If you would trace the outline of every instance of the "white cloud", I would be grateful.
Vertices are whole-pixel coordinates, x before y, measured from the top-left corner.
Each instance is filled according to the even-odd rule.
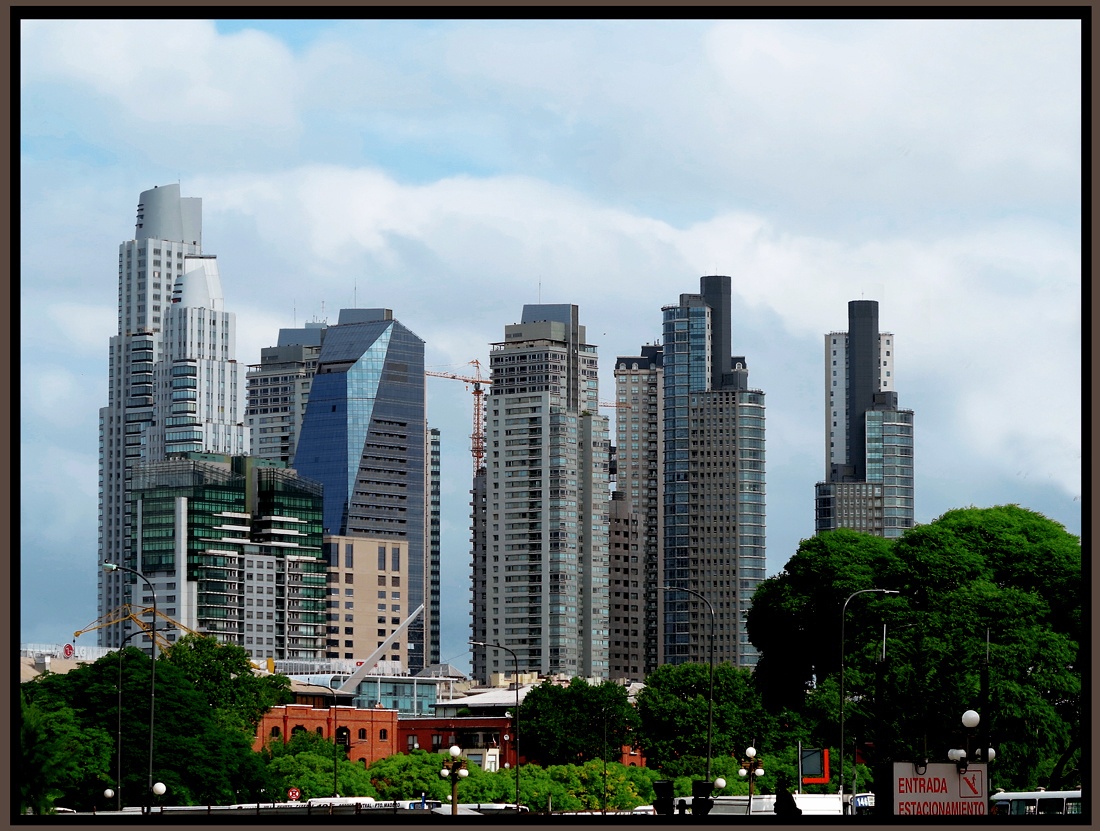
[[[250,31],[220,37],[211,22],[196,20],[114,20],[44,21],[24,21],[21,28],[22,86],[44,80],[89,88],[108,99],[131,118],[159,125],[162,129],[249,125],[254,131],[295,127],[296,74],[292,55],[286,47],[266,34]]]

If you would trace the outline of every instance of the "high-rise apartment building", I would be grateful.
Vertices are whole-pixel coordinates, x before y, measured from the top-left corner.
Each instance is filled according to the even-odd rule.
[[[216,258],[202,253],[200,198],[181,198],[178,184],[145,190],[139,198],[134,238],[119,244],[118,333],[110,338],[108,405],[100,409],[100,516],[98,560],[124,564],[151,579],[166,576],[161,566],[140,560],[130,546],[130,478],[133,465],[163,459],[166,454],[199,451],[239,455],[247,451],[247,433],[244,423],[244,378],[236,361],[235,316],[225,310]],[[107,573],[98,570],[98,607],[101,616],[132,600],[133,575],[118,571]],[[125,624],[99,628],[98,641],[101,646],[118,646],[127,633]]]
[[[700,294],[682,294],[677,305],[663,307],[663,469],[664,541],[663,584],[685,588],[704,596],[713,610],[715,627],[714,660],[753,667],[758,657],[748,638],[744,620],[754,591],[765,576],[765,393],[749,387],[746,359],[731,355],[731,282],[728,276],[703,276]],[[706,604],[687,592],[665,591],[663,614],[664,662],[669,663],[709,661],[711,613]]]
[[[640,515],[632,510],[622,490],[613,492],[610,505],[609,584],[610,607],[609,618],[609,677],[613,680],[644,680],[646,635],[645,620],[646,575],[642,544]]]
[[[281,463],[247,457],[188,452],[169,459],[139,463],[132,469],[130,527],[132,551],[157,594],[159,611],[193,631],[200,631],[244,648],[254,658],[319,660],[324,654],[325,626],[326,566],[321,545],[321,486],[301,477]],[[142,582],[133,601],[148,605],[153,601]]]
[[[662,630],[664,592],[660,590],[663,579],[663,447],[663,388],[662,347],[658,345],[643,345],[638,356],[617,357],[614,373],[616,385],[617,489],[640,519],[639,533],[644,577],[638,602],[629,597],[617,596],[613,587],[610,600],[612,620],[619,616],[634,618],[637,613],[631,609],[637,605],[642,616],[644,661],[641,679],[663,663],[664,649]]]
[[[330,598],[330,612],[365,614],[351,628],[374,624],[378,604],[400,605],[406,615],[424,604],[426,608],[405,631],[407,667],[414,674],[424,668],[432,625],[425,622],[429,597],[430,478],[426,458],[430,441],[426,434],[425,405],[424,342],[394,318],[390,309],[343,309],[337,324],[324,330],[293,465],[302,474],[324,485],[324,533],[327,541],[336,537],[364,538],[376,546],[389,545],[400,547],[408,567],[397,585],[363,587],[353,585],[353,597]],[[329,650],[343,655],[346,623],[330,621]],[[375,637],[374,648],[386,638]]]
[[[293,459],[320,350],[321,336],[325,324],[321,322],[307,322],[304,328],[280,329],[277,346],[261,349],[261,363],[250,366],[247,374],[248,402],[246,416],[251,438],[251,455],[280,461],[290,464]]]
[[[820,532],[844,527],[890,538],[898,537],[914,524],[913,411],[899,409],[894,375],[895,335],[879,331],[878,301],[859,300],[848,302],[849,331],[825,334],[825,480],[815,485],[815,531]]]
[[[478,564],[477,527],[475,520],[474,609],[472,632],[477,640],[501,644],[516,652],[520,671],[608,678],[608,553],[609,447],[607,419],[599,413],[597,347],[588,343],[575,304],[524,305],[521,323],[505,326],[505,341],[493,344],[490,359],[492,385],[488,403],[486,447],[484,564]],[[511,656],[500,650],[474,647],[474,668],[489,674],[508,670]],[[475,482],[475,508],[480,499]]]

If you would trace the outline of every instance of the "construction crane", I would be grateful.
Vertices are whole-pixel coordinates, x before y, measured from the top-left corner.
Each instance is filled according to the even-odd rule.
[[[143,618],[151,613],[155,612],[156,617],[169,624],[168,629],[154,628],[153,635],[160,650],[164,651],[172,646],[172,642],[168,641],[163,633],[177,629],[187,634],[200,634],[150,606],[141,606],[130,604],[123,604],[115,609],[101,616],[85,627],[73,633],[74,641],[82,634],[126,621],[133,621],[141,631],[148,633],[151,627]],[[156,627],[155,618],[152,626]]]
[[[489,379],[482,377],[480,362],[476,359],[469,362],[475,368],[473,377],[450,373],[426,371],[424,375],[462,381],[473,386],[474,403],[473,428],[471,436],[471,445],[475,477],[484,466],[485,446],[485,408],[483,398],[485,394],[482,385],[488,386],[492,383]]]
[[[134,622],[140,631],[148,634],[151,625],[142,619],[154,610],[156,617],[169,624],[167,628],[155,628],[153,633],[161,653],[170,649],[175,643],[166,638],[164,633],[176,630],[188,635],[201,635],[205,634],[190,628],[150,606],[141,606],[129,604],[124,604],[101,616],[84,628],[75,632],[73,636],[74,640],[82,634],[129,620]],[[266,670],[269,674],[275,672],[274,660],[269,656],[262,665],[250,659],[250,663],[254,669]]]

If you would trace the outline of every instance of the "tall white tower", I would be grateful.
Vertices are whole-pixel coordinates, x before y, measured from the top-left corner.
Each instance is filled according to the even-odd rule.
[[[97,561],[123,563],[142,572],[142,564],[129,562],[129,472],[135,463],[160,459],[173,450],[207,450],[240,454],[248,451],[244,425],[244,386],[235,361],[235,316],[225,313],[215,259],[202,255],[201,198],[182,198],[176,184],[147,189],[139,198],[134,238],[119,245],[118,333],[110,338],[108,405],[100,409],[100,522]],[[121,572],[105,573],[98,569],[98,608],[101,616],[127,601],[143,602],[144,593],[130,597],[131,577]],[[97,630],[100,646],[118,646],[126,632],[122,625]]]

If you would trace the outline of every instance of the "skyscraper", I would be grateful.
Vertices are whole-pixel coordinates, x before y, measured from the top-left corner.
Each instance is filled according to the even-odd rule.
[[[848,302],[849,331],[825,334],[825,480],[815,485],[815,530],[819,532],[844,527],[890,538],[898,537],[914,524],[913,439],[913,411],[899,409],[893,374],[895,346],[893,333],[880,332],[878,301],[861,300]]]
[[[225,310],[216,258],[201,251],[201,199],[180,197],[179,185],[168,185],[143,192],[139,199],[134,238],[119,244],[118,333],[110,339],[108,405],[100,409],[100,519],[98,559],[130,566],[152,580],[176,577],[160,565],[139,559],[130,547],[129,485],[131,469],[137,463],[160,460],[168,453],[201,451],[237,455],[245,453],[247,438],[243,422],[244,386],[236,360],[235,316]],[[129,601],[134,578],[124,572],[99,573],[98,602],[100,616]],[[99,628],[98,641],[101,646],[118,646],[126,632],[124,625]]]
[[[251,455],[290,463],[294,457],[320,349],[321,336],[325,323],[312,321],[303,328],[280,329],[277,346],[262,348],[260,364],[250,366],[247,377],[248,389],[247,421],[251,438]]]
[[[700,294],[681,294],[679,304],[663,308],[663,468],[664,541],[663,584],[699,592],[713,607],[715,632],[714,659],[744,666],[754,666],[758,655],[748,639],[744,618],[755,590],[765,575],[765,393],[749,387],[746,360],[731,355],[731,278],[718,275],[702,277]],[[663,614],[664,662],[708,662],[711,644],[711,611],[689,592],[665,591]]]
[[[324,484],[324,537],[351,537],[371,539],[380,547],[398,548],[408,573],[388,575],[386,586],[329,586],[329,657],[342,657],[345,629],[375,624],[375,612],[390,614],[389,606],[399,606],[404,616],[429,602],[427,554],[429,488],[426,460],[429,445],[425,416],[424,342],[395,319],[390,309],[343,309],[337,325],[325,328],[293,464],[300,474]],[[405,642],[391,645],[394,654],[404,654],[411,673],[424,668],[428,647],[427,607],[408,627]],[[355,624],[349,628],[341,617],[354,612]],[[374,638],[379,646],[389,633]]]
[[[472,631],[477,639],[503,644],[516,652],[520,672],[608,677],[608,554],[609,446],[606,417],[599,415],[597,349],[588,342],[575,304],[524,305],[521,323],[505,326],[505,341],[493,344],[490,361],[492,385],[488,403],[486,449],[484,565],[478,563],[478,524],[475,520],[474,610]],[[510,656],[503,651],[474,647],[474,667],[488,673],[508,671]],[[475,508],[481,499],[475,482]]]
[[[610,602],[612,618],[620,617],[631,621],[640,614],[644,657],[643,677],[665,662],[662,632],[664,593],[660,588],[663,583],[664,556],[663,527],[664,510],[663,497],[663,355],[661,345],[642,345],[640,355],[617,358],[614,372],[616,384],[617,490],[640,519],[639,540],[643,577],[638,598],[618,595],[612,586]]]

